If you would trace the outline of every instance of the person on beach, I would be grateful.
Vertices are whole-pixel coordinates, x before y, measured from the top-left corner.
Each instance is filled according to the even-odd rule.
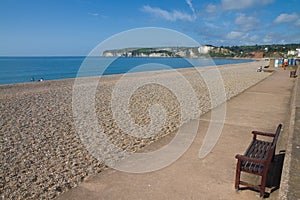
[[[288,65],[288,62],[285,60],[284,60],[283,65],[284,71]]]
[[[257,72],[262,72],[262,66],[260,66],[257,70]]]

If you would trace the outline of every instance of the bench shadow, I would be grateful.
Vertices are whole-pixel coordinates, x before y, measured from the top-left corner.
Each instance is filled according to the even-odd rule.
[[[271,194],[272,193],[280,188],[281,175],[282,173],[283,166],[285,155],[285,151],[281,150],[278,155],[277,153],[274,157],[274,158],[269,167],[268,176],[267,174],[266,188],[270,189],[268,193],[267,189],[263,198],[269,198]],[[249,190],[257,192],[261,192],[259,190],[249,187],[242,187],[238,190],[240,191],[245,190]]]
[[[271,188],[270,192],[265,194],[264,198],[268,198],[272,192],[273,192],[279,189],[280,187],[281,178],[283,166],[285,155],[285,150],[281,150],[278,154],[275,155],[273,161],[272,161],[268,172],[266,186],[267,188]]]

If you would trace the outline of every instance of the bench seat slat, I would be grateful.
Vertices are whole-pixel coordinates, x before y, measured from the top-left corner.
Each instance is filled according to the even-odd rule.
[[[244,155],[251,158],[255,158],[263,160],[265,160],[267,156],[268,151],[270,148],[272,144],[271,142],[267,142],[259,140],[255,140],[250,144],[248,149]]]
[[[266,160],[268,151],[272,144],[271,142],[268,142],[260,140],[254,140],[249,146],[248,150],[246,151],[245,156],[250,157],[248,158],[253,158],[261,160]],[[242,160],[241,167],[242,170],[250,173],[261,174],[263,173],[264,165],[253,162],[243,161]]]

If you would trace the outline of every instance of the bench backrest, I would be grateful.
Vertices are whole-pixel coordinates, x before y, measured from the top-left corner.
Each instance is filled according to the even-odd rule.
[[[275,154],[277,139],[278,141],[279,135],[280,133],[282,128],[282,124],[279,124],[276,130],[274,138],[272,144],[268,153],[266,162],[269,163],[271,162]]]
[[[279,124],[276,130],[274,139],[273,140],[271,149],[272,148],[276,148],[276,144],[279,137],[280,131],[281,133],[282,125],[283,124]]]

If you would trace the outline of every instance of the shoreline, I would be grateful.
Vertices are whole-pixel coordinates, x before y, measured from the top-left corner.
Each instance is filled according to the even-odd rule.
[[[99,173],[106,168],[103,161],[110,156],[111,149],[107,148],[101,152],[102,162],[94,158],[85,147],[76,130],[72,108],[72,92],[74,79],[64,79],[34,83],[25,83],[0,86],[0,113],[2,121],[1,136],[3,140],[2,177],[6,177],[1,182],[3,195],[7,198],[54,198],[63,192],[75,187],[89,176]],[[95,96],[96,112],[99,124],[103,129],[110,141],[124,150],[134,152],[174,132],[185,122],[198,117],[198,113],[202,114],[211,109],[210,96],[205,83],[194,68],[186,68],[178,70],[189,82],[194,89],[199,110],[191,110],[185,120],[181,121],[180,106],[175,95],[167,89],[157,84],[149,84],[138,88],[131,97],[129,102],[130,114],[135,123],[141,126],[147,125],[151,120],[148,112],[149,106],[157,104],[163,105],[166,113],[166,119],[163,127],[155,136],[144,138],[134,137],[119,128],[110,109],[111,94],[117,82],[123,75],[111,75],[104,77]],[[235,96],[269,76],[271,73],[256,72],[257,67],[263,62],[251,62],[249,63],[223,65],[218,67],[223,79],[227,100]],[[171,85],[175,85],[184,97],[188,98],[186,88],[179,83],[172,71],[152,71],[150,72],[139,72],[126,77],[129,85],[131,80],[141,80],[154,78],[168,81]],[[81,87],[89,90],[89,77],[80,79],[86,81]],[[201,67],[201,71],[208,72],[209,68]],[[123,90],[124,94],[130,92],[130,86],[128,90]],[[83,121],[84,119],[79,118],[75,120]],[[91,100],[86,98],[87,103]]]
[[[17,58],[52,58],[68,58],[67,56],[45,56],[47,57],[42,56],[40,57],[15,57]],[[0,86],[3,85],[21,84],[26,83],[35,83],[40,81],[31,81],[28,79],[29,80],[24,82],[8,83],[0,84]],[[253,59],[245,59],[227,58],[212,58],[210,59],[215,59],[232,60],[250,60],[247,62],[253,62]],[[43,81],[52,81],[59,80],[72,79],[76,79],[76,77],[66,78],[51,79],[47,79],[47,75]],[[202,68],[208,67],[223,66],[221,65],[212,65],[210,66],[198,66]],[[118,75],[125,74],[123,73],[116,73],[114,74],[102,75],[100,76]],[[183,67],[181,68],[172,68],[177,70],[182,69],[195,68],[193,67],[186,67],[188,68]],[[123,58],[121,57],[101,57],[104,58],[108,58],[112,59]],[[85,59],[87,57],[76,56],[72,56],[75,58],[81,58]],[[147,57],[132,57],[135,58],[139,59],[144,59]],[[145,72],[160,71],[162,70],[151,70],[149,71],[142,71]],[[198,59],[196,58],[177,58],[180,59]],[[164,57],[157,57],[157,58],[153,58],[155,59],[159,58],[164,59]],[[241,62],[243,63],[232,63],[235,64],[241,64],[246,62]],[[92,76],[84,76],[87,77],[94,77]],[[215,62],[212,60],[213,64]],[[167,59],[171,59],[169,58],[165,58]],[[211,58],[207,58],[205,59],[209,59]],[[14,57],[10,57],[13,58],[15,58]],[[149,57],[150,59],[152,58],[150,57]],[[225,65],[227,64],[222,64]],[[76,73],[77,74],[78,70]],[[138,72],[133,72],[136,73]],[[72,57],[68,57],[70,58]],[[98,58],[97,56],[96,58]],[[175,57],[174,59],[176,59]],[[130,71],[129,73],[131,73]]]
[[[182,71],[183,70],[188,70],[196,68],[201,70],[205,70],[214,67],[221,68],[230,66],[231,67],[237,66],[238,65],[256,62],[263,62],[264,60],[253,59],[253,61],[249,62],[241,63],[227,64],[208,66],[191,67],[187,68],[179,68],[156,70],[150,71],[136,72],[124,73],[126,74],[145,73],[156,73],[160,72],[164,73],[169,71],[176,70]],[[15,83],[4,84],[0,84],[0,89],[2,88],[28,84],[36,84],[56,82],[63,81],[73,81],[79,77],[74,77],[76,78],[68,78],[58,79],[48,80],[44,80],[40,82],[39,81],[31,82],[32,81]],[[107,77],[116,76],[121,76],[125,74],[123,73],[119,73],[121,74],[113,74],[97,76],[91,76],[81,77],[78,79],[82,78],[84,79],[91,78]],[[252,59],[247,59],[250,60]]]

